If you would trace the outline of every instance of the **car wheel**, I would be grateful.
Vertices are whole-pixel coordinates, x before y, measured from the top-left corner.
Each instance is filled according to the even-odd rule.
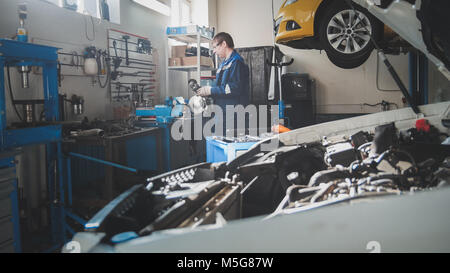
[[[355,11],[342,1],[336,1],[325,13],[321,19],[319,27],[319,39],[322,47],[326,52],[330,61],[337,66],[345,69],[349,69],[357,67],[363,64],[369,57],[374,47],[371,38],[378,40],[381,36],[383,28],[383,24],[366,10],[355,4]]]

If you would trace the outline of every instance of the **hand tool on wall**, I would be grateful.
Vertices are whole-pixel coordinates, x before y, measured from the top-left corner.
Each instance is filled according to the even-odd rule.
[[[61,87],[62,85],[62,79],[61,68],[61,64],[58,60],[57,66],[58,80],[58,87]]]
[[[115,57],[113,57],[113,62],[114,70],[111,74],[111,78],[112,80],[116,80],[119,74],[120,73],[116,70],[120,67],[122,60],[118,55],[117,52],[117,43],[114,39],[113,44],[113,45],[115,52]]]
[[[98,70],[98,76],[97,74],[99,84],[101,88],[105,88],[108,84],[111,78],[111,71],[110,62],[111,60],[107,52],[102,50],[98,50],[97,58]],[[104,84],[101,83],[100,75],[105,75],[106,73],[106,80]]]
[[[121,37],[125,40],[125,44],[126,58],[126,64],[128,67],[130,63],[129,60],[129,56],[128,45],[128,41],[130,38],[130,36],[126,35],[125,35]]]

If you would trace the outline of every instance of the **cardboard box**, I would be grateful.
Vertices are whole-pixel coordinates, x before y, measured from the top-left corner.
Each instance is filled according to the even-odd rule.
[[[182,66],[193,66],[197,65],[197,56],[193,56],[195,57],[183,57],[182,60]],[[211,67],[213,66],[213,62],[211,58],[207,57],[201,56],[200,62],[202,66],[206,66]]]
[[[180,46],[172,46],[172,50],[171,55],[172,58],[178,58],[185,57],[186,55],[186,53],[187,45],[184,45]]]
[[[169,58],[169,64],[167,65],[172,66],[182,66],[182,58],[178,58],[180,57],[176,58]]]

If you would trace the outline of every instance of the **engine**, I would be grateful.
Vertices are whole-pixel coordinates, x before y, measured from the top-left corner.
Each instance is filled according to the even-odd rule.
[[[379,197],[428,190],[445,186],[450,183],[450,146],[441,144],[448,136],[427,123],[400,133],[393,123],[377,127],[373,133],[362,131],[352,135],[325,137],[320,141],[298,145],[282,145],[269,152],[260,150],[261,145],[257,145],[230,163],[204,163],[191,166],[148,179],[140,185],[135,186],[117,198],[94,216],[85,226],[85,232],[105,233],[102,243],[112,244],[170,229],[191,229],[201,227],[218,227],[229,221],[256,216],[267,215],[266,219],[282,214],[294,213],[323,206],[360,201],[369,201]]]

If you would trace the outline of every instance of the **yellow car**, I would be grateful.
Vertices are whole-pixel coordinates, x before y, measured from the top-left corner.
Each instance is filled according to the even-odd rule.
[[[340,67],[348,69],[357,67],[364,63],[369,57],[374,47],[371,39],[379,40],[382,36],[383,32],[383,24],[365,9],[353,2],[356,12],[349,6],[345,0],[285,0],[278,13],[275,23],[275,43],[281,44],[298,49],[314,49],[325,50],[331,62]]]

